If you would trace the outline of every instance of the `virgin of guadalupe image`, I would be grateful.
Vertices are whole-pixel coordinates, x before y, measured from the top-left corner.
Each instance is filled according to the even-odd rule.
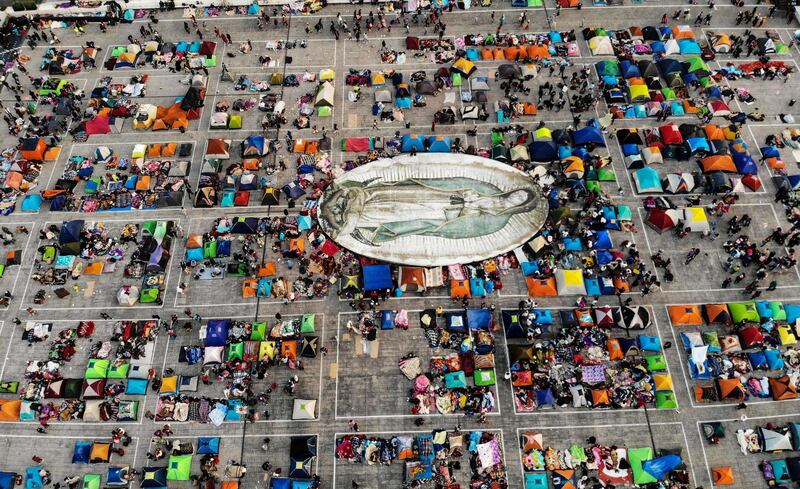
[[[535,186],[518,188],[504,191],[491,184],[473,179],[472,178],[432,178],[410,179],[398,182],[384,182],[374,179],[363,182],[349,181],[337,184],[328,191],[320,211],[322,219],[327,225],[326,231],[334,239],[347,235],[369,246],[377,246],[402,237],[417,236],[431,236],[456,240],[474,238],[494,233],[507,225],[512,216],[529,212],[545,204]],[[541,219],[546,215],[546,210],[542,210]]]

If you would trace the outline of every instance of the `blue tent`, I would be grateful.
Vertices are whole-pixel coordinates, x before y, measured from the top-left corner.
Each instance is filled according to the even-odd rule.
[[[538,407],[547,406],[553,406],[557,403],[552,390],[549,388],[541,390],[536,390],[537,405]]]
[[[271,489],[291,489],[291,480],[288,478],[272,478],[270,482],[271,486],[270,485]]]
[[[259,7],[258,3],[254,3],[249,6],[248,9],[248,15],[258,15],[259,13]]]
[[[535,141],[529,145],[529,150],[532,161],[541,162],[550,162],[558,159],[558,153],[554,141],[550,140],[542,140],[540,141]]]
[[[492,314],[491,310],[484,308],[469,308],[467,311],[467,321],[468,327],[472,330],[490,330],[492,323]]]
[[[508,311],[503,311],[501,315],[506,338],[525,338],[528,336],[519,319],[519,310],[506,310]]]
[[[758,168],[755,162],[749,152],[734,152],[732,156],[733,156],[733,160],[737,168],[738,173],[745,175],[758,173]]]
[[[414,149],[419,152],[425,152],[425,141],[424,136],[416,134],[411,135],[407,134],[402,136],[401,143],[401,148],[402,152],[410,152]]]
[[[605,230],[600,230],[595,233],[595,239],[593,244],[592,249],[602,249],[604,250],[611,249],[613,246],[609,232]]]
[[[269,146],[263,135],[249,135],[242,143],[242,156],[264,156],[268,154]]]
[[[451,152],[451,148],[452,144],[449,136],[430,136],[427,138],[428,150],[430,152],[443,153],[447,153]]]
[[[761,154],[762,152],[762,157],[767,158],[769,158],[773,157],[778,158],[780,157],[780,153],[778,149],[774,146],[765,146],[760,148]]]
[[[364,290],[368,292],[373,290],[392,289],[393,285],[390,266],[387,264],[378,264],[374,265],[366,265],[362,266],[362,272],[363,286]]]
[[[40,209],[43,200],[40,194],[30,194],[26,195],[22,202],[21,208],[23,212],[38,212]]]
[[[394,329],[395,323],[395,312],[392,310],[381,310],[381,330],[389,330]]]
[[[623,144],[622,146],[623,156],[630,156],[637,155],[641,154],[639,147],[639,145],[635,144]]]
[[[686,140],[692,153],[696,153],[700,151],[704,151],[707,153],[711,152],[711,148],[707,139],[703,137],[693,137]]]
[[[16,474],[12,472],[0,472],[0,489],[11,489],[15,486],[14,481]]]
[[[571,133],[575,145],[584,145],[592,143],[599,146],[605,146],[605,141],[602,133],[599,128],[592,124]]]
[[[218,454],[220,449],[220,437],[205,437],[198,439],[198,443],[197,454]]]
[[[678,41],[679,48],[680,54],[684,55],[693,54],[701,54],[702,50],[696,41],[691,39],[683,39]]]
[[[657,480],[662,480],[666,477],[668,473],[677,468],[683,463],[679,455],[673,454],[667,454],[667,455],[649,460],[643,462],[642,466],[643,470],[653,476]]]
[[[763,352],[770,370],[781,370],[785,368],[785,363],[782,357],[780,350],[776,349],[767,349]],[[800,443],[800,440],[797,441]]]
[[[639,346],[641,350],[656,352],[661,352],[661,342],[659,337],[657,336],[640,335],[638,338]]]
[[[662,40],[671,39],[673,36],[673,34],[670,26],[663,26],[659,27],[659,34]]]
[[[106,481],[107,485],[114,485],[119,486],[124,485],[128,485],[128,481],[126,477],[125,477],[128,470],[127,466],[111,466],[108,468]]]
[[[216,319],[214,320],[210,320],[207,325],[206,340],[206,346],[225,346],[227,341],[228,331],[230,324],[230,320],[224,319]]]
[[[722,95],[720,87],[717,85],[713,85],[705,88],[704,92],[707,98],[713,100],[722,100]]]
[[[672,73],[678,73],[682,72],[682,66],[680,62],[673,59],[666,58],[658,61],[657,64],[663,75],[666,75]]]
[[[650,44],[651,48],[654,53],[666,53],[666,51],[665,44],[661,41],[655,41]]]
[[[800,318],[800,305],[794,304],[784,304],[784,309],[787,315],[786,322],[789,324],[795,324],[796,320]]]
[[[72,464],[85,464],[89,463],[92,444],[92,442],[80,441],[75,442],[73,454],[72,459]]]
[[[634,62],[627,60],[623,60],[621,63],[621,68],[622,76],[626,79],[634,77],[641,77],[640,71],[638,67]]]
[[[486,297],[486,290],[484,286],[484,282],[482,278],[470,278],[470,292],[473,297]]]
[[[59,233],[59,243],[63,245],[69,243],[80,241],[80,237],[84,224],[84,220],[73,220],[64,222]]]
[[[33,466],[26,469],[26,479],[25,483],[26,489],[38,489],[44,487],[44,482],[42,477],[39,472],[42,468],[42,466]]]

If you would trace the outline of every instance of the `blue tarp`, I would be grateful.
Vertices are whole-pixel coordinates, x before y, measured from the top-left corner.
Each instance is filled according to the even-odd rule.
[[[671,454],[667,454],[667,455],[642,462],[642,469],[658,480],[663,480],[667,474],[678,467],[683,463],[679,455]]]
[[[14,479],[16,474],[12,472],[0,472],[0,489],[12,489],[14,486]]]
[[[43,466],[35,466],[26,469],[26,482],[25,480],[26,489],[38,489],[44,487],[44,485],[42,477],[39,473]]]
[[[387,330],[394,329],[395,321],[395,312],[392,310],[381,310],[381,330]]]
[[[491,328],[492,320],[492,314],[491,310],[484,308],[469,308],[467,311],[467,321],[468,327],[472,330],[488,330]]]
[[[393,287],[392,277],[390,267],[388,264],[378,264],[374,265],[366,265],[362,267],[363,287],[365,291],[369,291],[385,289],[392,289]]]
[[[26,195],[22,202],[21,207],[22,212],[39,212],[42,202],[42,196],[38,194],[30,194]]]

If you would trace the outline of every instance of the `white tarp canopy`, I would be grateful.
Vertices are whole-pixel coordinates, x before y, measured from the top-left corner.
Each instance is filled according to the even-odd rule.
[[[292,416],[292,420],[308,420],[315,419],[316,405],[317,400],[299,399],[295,399],[294,402]]]
[[[329,82],[327,81],[318,86],[317,91],[315,97],[314,106],[317,107],[322,106],[326,106],[333,107],[334,103],[334,86]]]

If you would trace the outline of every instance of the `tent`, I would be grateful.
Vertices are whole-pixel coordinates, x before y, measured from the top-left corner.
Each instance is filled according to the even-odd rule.
[[[644,470],[643,465],[645,462],[653,459],[653,450],[649,447],[644,447],[642,448],[629,448],[628,453],[629,461],[633,475],[634,483],[638,485],[648,484],[657,482],[657,479],[650,473]]]
[[[717,385],[720,397],[723,400],[734,400],[743,401],[747,398],[747,394],[741,381],[739,378],[724,379],[720,378],[717,381]]]
[[[143,477],[141,484],[141,488],[154,489],[163,489],[167,488],[167,469],[164,467],[142,467]]]
[[[473,74],[476,70],[475,64],[467,59],[462,57],[457,59],[453,64],[450,69],[451,72],[460,74],[463,77],[467,78]]]
[[[176,455],[172,454],[169,458],[167,469],[167,481],[188,481],[191,475],[192,455],[188,454],[184,455]]]
[[[710,232],[710,225],[704,208],[700,207],[690,207],[684,209],[684,223],[685,227],[693,232],[697,232],[706,233]]]
[[[703,307],[703,311],[706,321],[712,324],[730,324],[732,320],[726,304],[705,304]]]
[[[566,270],[558,269],[555,274],[555,278],[557,286],[558,295],[585,295],[586,293],[582,272],[579,270]]]
[[[654,169],[649,167],[644,167],[633,172],[633,179],[636,186],[637,192],[642,194],[647,193],[661,193],[663,190],[658,172]]]
[[[699,306],[695,305],[673,305],[668,307],[668,313],[673,326],[690,326],[701,325],[704,323],[701,315]]]
[[[613,55],[614,52],[611,40],[608,36],[595,36],[590,39],[588,44],[593,56]]]
[[[667,209],[653,208],[648,214],[646,220],[646,224],[660,233],[673,228],[676,226],[680,219],[680,212],[673,209]]]
[[[328,80],[317,86],[317,88],[314,99],[314,106],[318,107],[322,106],[333,107],[334,103],[334,87]]]
[[[769,378],[769,384],[771,393],[774,400],[785,400],[797,398],[797,389],[788,375],[785,375],[777,378]]]
[[[59,243],[61,247],[58,255],[76,255],[80,254],[80,239],[84,224],[84,220],[73,220],[64,222],[59,232]]]
[[[572,132],[572,137],[574,145],[582,145],[593,144],[597,146],[605,146],[605,141],[601,131],[596,125],[588,125],[583,128]]]
[[[717,467],[712,467],[712,473],[713,485],[717,486],[728,485],[733,485],[735,482],[732,466],[719,466]]]
[[[413,150],[420,152],[426,151],[425,142],[425,137],[421,135],[417,134],[404,134],[401,139],[401,150],[404,152],[410,152]]]
[[[292,420],[312,420],[316,418],[316,400],[300,399],[294,399],[292,415]]]
[[[381,264],[377,265],[364,265],[362,269],[363,289],[368,292],[370,291],[387,289],[391,290],[393,288],[393,284],[390,266],[387,264]]]

